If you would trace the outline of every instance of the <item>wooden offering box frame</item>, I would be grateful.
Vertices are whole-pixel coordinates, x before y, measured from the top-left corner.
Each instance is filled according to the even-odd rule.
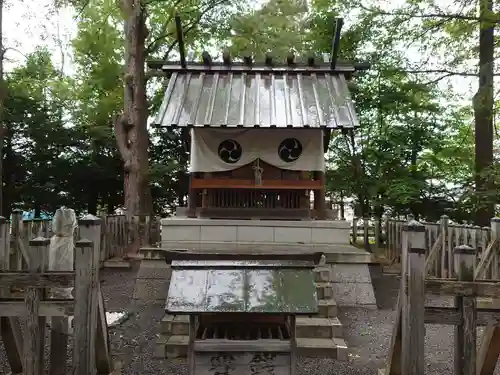
[[[296,356],[295,319],[296,315],[313,315],[318,313],[318,303],[312,270],[320,261],[322,254],[223,254],[168,252],[166,256],[167,262],[171,263],[172,273],[166,304],[167,314],[188,314],[190,324],[188,354],[189,375],[203,375],[226,374],[230,375],[271,374],[282,375],[295,373]]]

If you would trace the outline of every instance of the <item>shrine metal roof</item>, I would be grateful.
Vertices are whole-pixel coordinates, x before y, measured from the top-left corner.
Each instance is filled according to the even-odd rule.
[[[171,73],[162,104],[154,122],[156,126],[189,127],[264,127],[352,128],[360,125],[358,120],[344,74],[343,70],[329,71],[322,68],[314,69],[310,68],[286,69],[261,67],[252,68],[224,69],[217,66],[210,69],[191,69],[187,71],[178,70]]]

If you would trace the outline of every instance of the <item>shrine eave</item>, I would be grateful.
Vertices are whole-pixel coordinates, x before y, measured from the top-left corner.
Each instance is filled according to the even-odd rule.
[[[213,72],[228,73],[232,72],[261,73],[328,73],[332,74],[337,73],[349,74],[359,71],[364,71],[370,69],[370,64],[366,62],[360,62],[338,61],[333,69],[330,62],[317,62],[312,65],[306,62],[283,63],[275,62],[271,64],[259,63],[232,62],[229,64],[222,62],[212,62],[209,64],[203,62],[191,61],[183,67],[181,61],[149,60],[148,67],[153,70],[160,70],[167,74],[175,72],[187,73],[188,72]]]
[[[347,84],[346,76],[343,72],[317,68],[305,67],[293,69],[288,68],[281,70],[277,67],[251,67],[245,66],[220,69],[211,68],[198,71],[192,65],[189,70],[171,72],[162,104],[153,124],[157,126],[174,127],[220,127],[293,128],[354,128],[360,126]],[[347,75],[354,70],[345,70]],[[336,69],[341,69],[341,64]]]

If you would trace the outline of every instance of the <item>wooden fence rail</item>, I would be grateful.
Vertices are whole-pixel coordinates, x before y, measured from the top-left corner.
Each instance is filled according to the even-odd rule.
[[[130,253],[137,252],[141,246],[155,247],[160,241],[160,218],[155,216],[151,217],[147,216],[134,216],[129,219],[124,215],[110,215],[102,217],[97,217],[89,215],[79,220],[77,229],[75,230],[74,237],[75,241],[82,237],[81,232],[82,225],[89,220],[98,222],[100,227],[100,241],[99,250],[101,263],[113,259],[126,259]],[[17,264],[18,269],[27,269],[27,264],[22,261],[27,256],[26,251],[30,240],[38,237],[51,238],[53,235],[51,220],[43,220],[39,219],[27,220],[22,220],[22,212],[19,210],[15,210],[12,215],[10,231],[11,243],[11,264]]]
[[[66,373],[66,363],[68,335],[63,330],[68,327],[67,316],[74,315],[72,375],[110,374],[113,370],[110,352],[105,310],[99,283],[99,270],[100,258],[99,249],[95,241],[90,238],[81,238],[75,245],[75,269],[66,271],[47,271],[50,239],[43,237],[38,237],[30,240],[28,246],[24,251],[27,256],[24,260],[27,265],[27,270],[9,270],[10,257],[9,248],[9,223],[2,217],[0,224],[0,332],[12,373],[27,375],[41,375],[44,371],[44,352],[46,321],[51,319],[51,346],[49,375],[62,375]],[[74,299],[52,299],[49,295],[51,288],[66,288],[74,287]],[[12,287],[25,289],[22,296],[12,292]],[[85,233],[93,235],[94,239],[98,239],[95,227]],[[24,335],[21,335],[20,320],[25,322]]]
[[[438,223],[420,223],[424,227],[425,239],[424,247],[426,258],[425,269],[427,275],[446,278],[453,274],[454,264],[453,248],[462,245],[467,245],[476,249],[476,265],[481,264],[479,278],[485,278],[498,279],[500,275],[500,259],[497,250],[500,233],[500,218],[492,218],[490,227],[478,227],[480,226],[450,224],[448,216],[443,216]],[[402,229],[408,223],[402,220],[388,220],[385,225],[385,236],[386,240],[385,257],[392,262],[400,262],[403,245]]]
[[[420,375],[425,373],[424,353],[425,331],[425,323],[455,325],[454,375],[493,375],[500,352],[500,348],[494,342],[499,337],[500,323],[500,310],[477,308],[477,297],[500,298],[500,282],[496,280],[479,280],[480,276],[485,275],[486,261],[477,263],[477,249],[465,244],[453,248],[452,266],[448,269],[455,278],[444,278],[428,277],[426,269],[427,233],[425,226],[413,220],[403,226],[402,230],[401,277],[401,285],[396,310],[396,317],[387,364],[379,373],[387,375]],[[455,296],[455,307],[425,307],[426,294]],[[487,326],[482,340],[480,349],[477,353],[476,338],[478,324]],[[499,247],[491,246],[493,252],[497,253]]]
[[[479,278],[491,278],[496,279],[500,278],[500,256],[496,250],[500,239],[500,218],[493,218],[489,227],[482,227],[464,224],[452,224],[447,216],[442,216],[438,223],[421,222],[425,229],[425,238],[426,260],[425,267],[427,275],[438,277],[447,277],[453,273],[453,248],[462,245],[468,245],[477,249],[476,262],[484,264]],[[387,219],[382,222],[376,221],[371,226],[366,218],[362,227],[358,227],[357,220],[353,221],[351,237],[353,243],[359,244],[360,237],[365,244],[365,249],[377,249],[377,255],[392,264],[400,264],[403,245],[402,228],[412,219],[411,215],[408,221],[404,220]],[[367,242],[372,242],[372,248]]]

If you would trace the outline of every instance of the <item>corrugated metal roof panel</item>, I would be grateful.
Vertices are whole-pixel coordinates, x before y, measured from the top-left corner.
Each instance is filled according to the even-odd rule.
[[[314,73],[254,73],[189,72],[185,73],[174,72],[171,76],[158,114],[154,122],[156,125],[167,126],[262,127],[303,127],[350,128],[360,126],[345,78],[342,74]]]

